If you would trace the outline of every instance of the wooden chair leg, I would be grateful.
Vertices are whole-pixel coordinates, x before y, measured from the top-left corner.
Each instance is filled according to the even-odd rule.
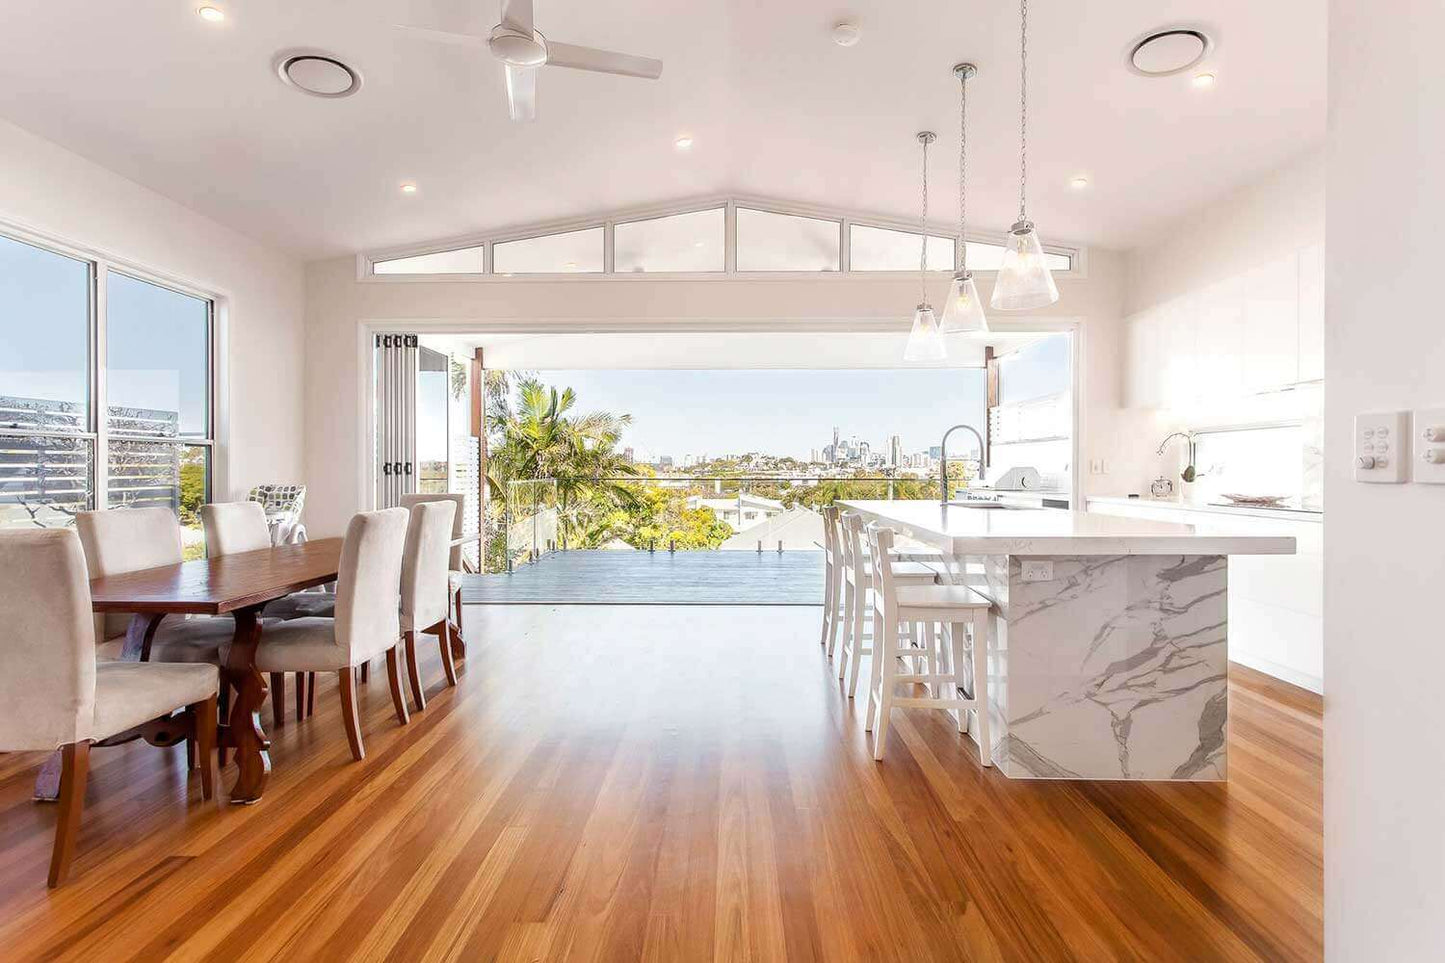
[[[455,620],[451,627],[451,643],[454,660],[466,657],[467,646],[462,634],[463,618],[462,589],[458,586],[454,595],[454,601],[456,616]]]
[[[409,715],[402,686],[400,659],[401,647],[398,643],[386,651],[386,662],[389,685],[395,710],[399,723],[406,725],[409,721]]]
[[[62,761],[59,804],[60,809],[48,880],[49,887],[53,888],[65,881],[75,851],[87,780],[90,742],[86,741],[66,745],[61,749]]]
[[[316,672],[307,672],[307,689],[306,714],[309,716],[314,713],[314,708],[316,681]]]
[[[219,684],[218,703],[218,710],[219,718],[229,720],[230,712],[231,687],[223,673]],[[224,769],[226,765],[228,752],[225,746],[217,746],[217,764],[219,769]]]
[[[457,679],[451,635],[450,621],[443,620],[438,629],[438,638],[440,645],[441,659],[448,685],[453,687],[457,685]]]
[[[304,719],[306,715],[305,703],[306,697],[307,673],[297,672],[295,676],[296,691],[295,696],[295,715],[298,722]]]
[[[353,758],[357,761],[363,760],[365,754],[359,722],[356,698],[356,674],[353,666],[339,671],[338,674],[343,721]]]
[[[193,722],[193,738],[191,742],[194,746],[198,755],[202,789],[202,799],[208,801],[214,797],[214,770],[213,757],[216,745],[218,712],[218,701],[215,695],[208,699],[187,707]]]
[[[426,706],[426,700],[421,682],[415,647],[415,631],[404,632],[405,652],[409,681],[414,703],[419,711],[424,710]]]
[[[285,672],[271,672],[270,677],[270,693],[271,697],[274,723],[278,727],[284,724],[285,720]]]

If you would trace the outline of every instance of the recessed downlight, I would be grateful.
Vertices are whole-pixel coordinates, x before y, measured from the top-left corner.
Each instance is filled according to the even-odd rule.
[[[686,151],[691,149],[694,143],[694,138],[690,135],[683,135],[676,138],[674,143],[675,149],[682,151]]]
[[[400,186],[400,191],[404,194],[411,195],[417,193],[418,189],[417,185],[413,182],[403,182]]]
[[[832,29],[832,38],[834,43],[841,47],[851,47],[857,44],[861,37],[861,30],[857,23],[845,20],[837,22]]]
[[[1195,88],[1202,89],[1212,88],[1216,82],[1215,74],[1211,72],[1204,72],[1196,74],[1192,80],[1192,84]]]
[[[1175,28],[1155,31],[1136,41],[1129,50],[1128,63],[1131,70],[1144,76],[1153,77],[1169,76],[1186,71],[1200,63],[1212,48],[1212,41],[1203,31],[1191,28]]]
[[[1077,190],[1086,189],[1089,185],[1089,181],[1087,177],[1080,175],[1070,179],[1069,184],[1072,189]]]
[[[200,6],[197,10],[197,13],[200,18],[211,23],[218,23],[225,20],[225,13],[220,7],[210,4]]]
[[[311,52],[284,54],[276,62],[277,75],[287,84],[309,95],[332,99],[352,96],[363,86],[360,72],[331,55]]]

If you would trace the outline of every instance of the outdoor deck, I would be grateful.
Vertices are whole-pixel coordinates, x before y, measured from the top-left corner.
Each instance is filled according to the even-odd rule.
[[[510,574],[467,576],[463,591],[464,603],[473,604],[619,604],[722,605],[821,605],[824,563],[822,551],[657,551],[571,550],[552,554],[535,563],[520,567]]]

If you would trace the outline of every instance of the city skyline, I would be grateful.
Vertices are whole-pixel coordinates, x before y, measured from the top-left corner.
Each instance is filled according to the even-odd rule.
[[[945,429],[963,421],[982,429],[985,415],[984,372],[977,368],[948,369],[782,370],[554,370],[537,372],[544,384],[574,389],[578,413],[602,410],[634,416],[618,444],[619,450],[631,448],[638,463],[656,463],[669,456],[676,467],[708,459],[756,453],[818,462],[838,429],[840,441],[867,443],[870,454],[890,455],[894,435],[901,454],[912,455],[936,447]]]

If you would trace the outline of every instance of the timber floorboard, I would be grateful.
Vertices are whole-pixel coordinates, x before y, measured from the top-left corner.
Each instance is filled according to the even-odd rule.
[[[319,675],[315,715],[271,727],[273,772],[263,800],[245,808],[224,801],[236,769],[223,769],[216,801],[204,804],[182,747],[96,749],[71,881],[53,892],[44,885],[57,809],[29,800],[41,753],[0,755],[0,960],[617,960],[621,961],[790,960],[1318,960],[1322,954],[1321,700],[1239,666],[1231,666],[1228,784],[1013,781],[977,766],[975,748],[940,711],[898,710],[884,761],[875,763],[860,719],[867,700],[848,701],[819,647],[816,607],[468,606],[459,687],[446,687],[435,645],[418,645],[428,706],[400,727],[380,672],[358,690],[367,759],[352,763],[342,726],[334,674]]]

